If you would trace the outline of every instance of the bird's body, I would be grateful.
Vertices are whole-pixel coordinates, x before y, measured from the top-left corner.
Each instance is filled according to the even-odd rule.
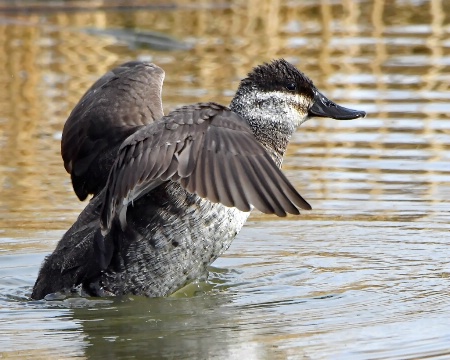
[[[159,119],[155,119],[156,110],[143,114],[139,109],[147,98],[138,92],[137,101],[128,99],[121,111],[125,115],[125,123],[108,110],[97,111],[96,116],[110,119],[111,124],[119,124],[128,130],[130,121],[135,125],[132,134],[125,139],[107,143],[102,149],[90,154],[92,139],[88,129],[74,131],[78,125],[98,120],[73,113],[66,124],[71,141],[63,136],[63,157],[66,148],[65,166],[72,176],[75,191],[81,199],[86,192],[95,195],[74,224],[64,236],[53,253],[45,260],[33,290],[32,298],[40,298],[57,291],[68,291],[81,284],[88,294],[98,296],[133,294],[152,296],[166,296],[205,274],[209,265],[226,250],[242,227],[253,206],[264,212],[284,216],[288,213],[299,214],[298,208],[310,209],[309,205],[298,193],[279,169],[290,138],[296,128],[310,116],[331,116],[338,119],[362,117],[364,113],[340,107],[326,99],[315,88],[310,80],[283,59],[256,67],[242,82],[229,108],[213,103],[202,103],[183,107]],[[101,100],[113,103],[118,89],[128,95],[137,89],[131,85],[130,76],[135,82],[138,70],[150,66],[150,71],[158,73],[159,80],[152,84],[154,77],[147,81],[157,97],[163,77],[156,66],[133,63],[130,70],[114,73],[115,84],[109,79],[87,95],[92,107]],[[109,179],[99,183],[98,177],[93,177],[88,165],[101,163],[104,152],[116,147],[121,140],[120,150],[114,150],[114,165],[108,164]],[[145,105],[147,109],[160,108],[160,98],[155,104]],[[74,167],[78,162],[80,169],[74,178]],[[120,128],[112,126],[116,134],[124,133]],[[136,113],[141,117],[139,121],[134,120]],[[108,126],[103,136],[108,137]]]
[[[97,282],[91,283],[91,293],[102,295],[139,294],[154,297],[169,295],[190,282],[206,275],[208,266],[224,252],[241,229],[250,213],[227,207],[219,203],[214,203],[188,192],[176,183],[166,183],[156,191],[148,194],[129,209],[128,226],[133,229],[132,235],[126,231],[115,240],[119,247],[107,271],[103,272]],[[147,205],[151,201],[153,208]],[[151,222],[151,228],[147,227]]]

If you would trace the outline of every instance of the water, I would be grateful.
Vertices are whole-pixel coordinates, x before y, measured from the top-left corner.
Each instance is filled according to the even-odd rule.
[[[0,358],[105,358],[292,359],[450,359],[450,259],[448,253],[450,198],[450,107],[449,103],[450,59],[450,3],[443,1],[383,1],[301,2],[264,0],[259,2],[226,1],[219,3],[180,1],[167,6],[155,4],[122,7],[85,2],[52,4],[42,2],[0,3],[0,166]],[[89,85],[109,68],[131,59],[152,60],[167,71],[163,94],[165,112],[183,104],[212,100],[227,104],[242,77],[256,64],[281,56],[297,64],[329,98],[343,105],[367,111],[368,118],[351,121],[311,119],[295,134],[283,167],[287,175],[315,210],[283,219],[255,213],[225,255],[215,262],[207,282],[197,283],[169,298],[67,299],[35,302],[28,298],[41,263],[86,204],[77,201],[59,155],[63,121]]]

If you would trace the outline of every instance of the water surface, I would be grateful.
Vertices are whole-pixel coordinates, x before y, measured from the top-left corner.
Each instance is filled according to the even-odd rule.
[[[244,2],[228,0],[220,3],[179,1],[163,6],[158,3],[92,3],[0,2],[0,180],[0,358],[100,358],[299,359],[445,359],[450,357],[450,259],[448,253],[450,204],[450,66],[450,3],[443,1],[274,1]],[[254,65],[282,56],[302,69],[328,97],[343,105],[367,111],[368,118],[351,121],[312,118],[296,132],[283,166],[288,177],[312,205],[314,210],[282,219],[255,212],[225,255],[215,262],[207,282],[194,284],[172,297],[160,299],[133,297],[98,299],[73,298],[51,301],[33,301],[28,298],[41,263],[87,203],[77,201],[59,155],[62,126],[72,108],[92,82],[115,65],[134,59],[154,61],[166,71],[163,99],[166,113],[179,105],[201,101],[229,102],[239,82]]]

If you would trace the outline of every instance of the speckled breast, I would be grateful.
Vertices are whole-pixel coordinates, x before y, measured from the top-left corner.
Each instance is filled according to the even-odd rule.
[[[115,241],[120,243],[120,250],[115,253],[114,265],[106,270],[99,281],[91,284],[91,291],[98,295],[119,295],[128,293],[153,297],[169,295],[207,272],[207,267],[227,249],[246,221],[250,213],[210,202],[186,191],[177,183],[169,182],[137,201],[128,208],[127,221],[133,232],[133,237],[128,233],[119,234]]]

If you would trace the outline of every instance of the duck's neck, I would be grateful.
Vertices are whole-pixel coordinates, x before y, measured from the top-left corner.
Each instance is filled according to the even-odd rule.
[[[230,109],[243,117],[248,123],[255,137],[263,146],[278,166],[281,167],[284,155],[291,137],[297,126],[296,118],[299,114],[294,114],[290,108],[282,104],[275,98],[267,98],[262,101],[248,94],[240,94],[238,92],[230,105]]]

